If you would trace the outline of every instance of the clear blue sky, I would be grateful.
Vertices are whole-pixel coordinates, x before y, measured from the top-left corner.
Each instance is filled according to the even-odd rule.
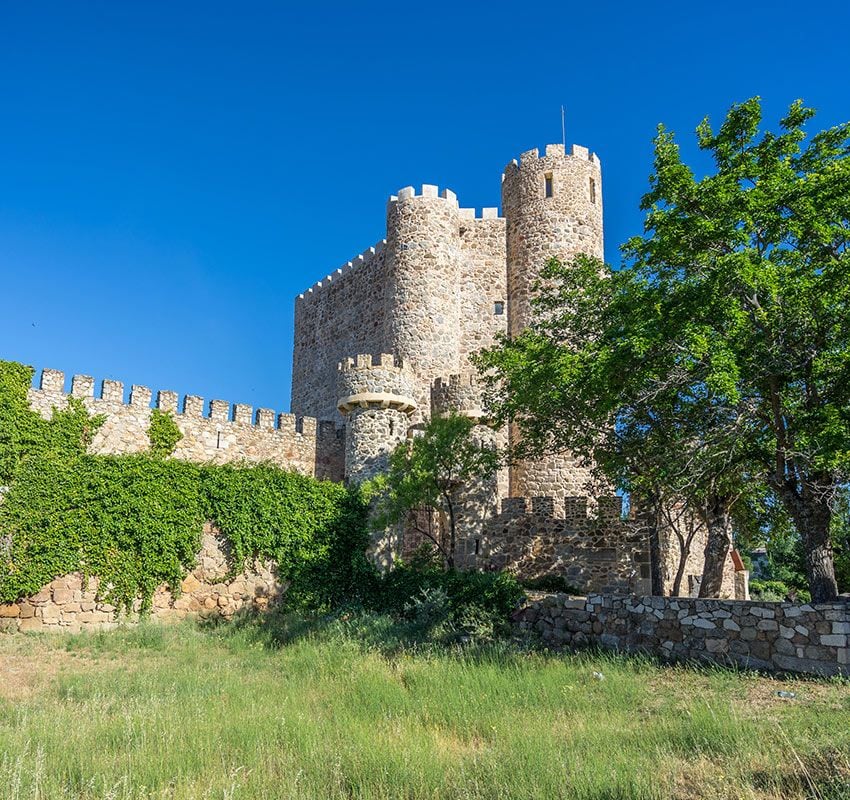
[[[294,296],[383,236],[385,198],[403,185],[433,183],[454,189],[465,207],[497,205],[503,164],[523,150],[560,140],[560,104],[567,107],[567,140],[589,146],[603,159],[607,258],[617,262],[619,244],[643,225],[638,203],[651,168],[651,139],[659,121],[678,132],[693,161],[693,129],[706,113],[718,121],[730,104],[760,93],[772,121],[797,96],[819,109],[818,128],[850,119],[847,34],[850,8],[846,2],[570,3],[429,2],[423,3],[153,2],[0,2],[0,358],[189,393],[283,410],[288,409]]]

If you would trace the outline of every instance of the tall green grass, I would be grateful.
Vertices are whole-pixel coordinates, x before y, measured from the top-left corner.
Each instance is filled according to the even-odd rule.
[[[411,645],[406,632],[385,618],[359,617],[313,625],[291,620],[207,629],[146,626],[113,632],[63,637],[0,637],[0,680],[6,660],[26,661],[46,675],[24,692],[0,692],[0,799],[75,798],[235,798],[568,798],[577,800],[683,798],[844,798],[850,796],[850,689],[840,683],[796,682],[797,701],[781,701],[774,692],[787,685],[732,670],[659,667],[648,660],[596,654],[560,656],[496,645],[451,650]]]

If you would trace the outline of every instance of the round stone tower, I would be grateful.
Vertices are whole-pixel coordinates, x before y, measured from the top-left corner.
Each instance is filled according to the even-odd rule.
[[[547,145],[544,156],[540,157],[537,148],[523,153],[519,161],[508,164],[502,177],[502,205],[506,221],[508,333],[516,336],[531,323],[533,312],[530,302],[533,288],[544,266],[555,256],[567,264],[579,253],[604,259],[601,169],[599,158],[583,147],[573,146],[570,155],[566,154],[563,145]],[[519,464],[511,469],[510,492],[512,496],[548,496],[560,498],[586,494],[591,473],[568,453],[537,462]]]
[[[388,285],[386,295],[385,340],[391,350],[408,364],[417,376],[414,397],[420,409],[415,417],[418,422],[428,410],[431,379],[435,376],[455,372],[459,369],[459,335],[460,327],[459,290],[461,266],[460,216],[456,196],[449,190],[438,191],[437,186],[424,185],[419,196],[411,186],[403,189],[388,202],[386,256]]]
[[[338,410],[346,416],[345,451],[345,480],[350,483],[359,483],[387,470],[389,455],[399,442],[406,439],[410,415],[417,407],[414,397],[415,378],[400,360],[386,353],[376,357],[367,354],[348,359],[339,365],[338,384]]]

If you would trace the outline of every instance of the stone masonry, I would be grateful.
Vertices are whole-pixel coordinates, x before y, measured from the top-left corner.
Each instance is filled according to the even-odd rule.
[[[426,183],[419,192],[408,186],[389,198],[386,211],[386,237],[296,298],[291,412],[331,423],[345,417],[345,479],[357,483],[382,471],[393,448],[435,414],[460,413],[479,421],[474,434],[484,444],[504,445],[516,439],[517,431],[488,431],[479,388],[470,373],[469,355],[494,342],[496,334],[516,335],[533,323],[535,312],[530,301],[542,268],[554,256],[568,264],[578,253],[604,258],[601,165],[599,158],[582,146],[553,145],[527,151],[503,169],[501,189],[503,218],[496,208],[462,209],[454,192]],[[551,574],[566,577],[584,591],[649,591],[648,549],[638,526],[624,524],[592,479],[591,466],[565,453],[503,469],[492,484],[469,487],[458,496],[458,564],[470,569],[506,568],[535,577]],[[406,553],[424,540],[411,530],[381,541],[380,564],[392,563],[391,549]],[[701,550],[687,565],[688,575],[700,571]]]
[[[318,422],[315,418],[276,413],[268,409],[253,410],[251,406],[213,399],[206,407],[203,398],[191,395],[185,397],[179,409],[177,392],[159,391],[153,406],[171,414],[183,436],[177,446],[173,457],[194,462],[228,463],[268,461],[303,474],[340,481],[343,477],[343,428],[333,421]],[[73,376],[70,396],[65,390],[65,375],[61,372],[45,368],[41,375],[38,389],[29,389],[30,406],[48,419],[55,408],[61,409],[67,405],[69,396],[80,399],[91,414],[105,416],[104,423],[95,435],[89,450],[96,454],[122,454],[146,451],[151,446],[147,432],[150,423],[152,392],[146,387],[133,384],[128,404],[124,399],[124,383],[105,379],[98,397],[94,394],[94,378],[81,375]]]
[[[850,676],[850,604],[839,602],[818,605],[686,598],[601,596],[574,597],[553,593],[531,603],[515,614],[516,627],[523,632],[536,632],[547,644],[558,647],[595,645],[626,651],[651,653],[672,660],[699,660],[763,670],[777,670],[830,676],[837,675]]]
[[[182,581],[179,593],[173,593],[164,585],[157,588],[152,600],[151,617],[155,620],[165,621],[182,619],[189,616],[202,618],[217,617],[229,619],[239,612],[265,609],[281,597],[286,588],[277,580],[275,565],[271,562],[255,561],[234,576],[225,539],[212,526],[206,525],[196,566]],[[55,579],[35,595],[11,604],[0,604],[0,631],[72,631],[107,628],[138,621],[139,600],[131,613],[119,614],[114,606],[100,598],[102,588],[98,578],[93,577],[86,581],[78,572]]]

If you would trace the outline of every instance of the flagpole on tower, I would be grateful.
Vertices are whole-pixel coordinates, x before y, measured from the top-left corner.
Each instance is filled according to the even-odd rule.
[[[566,147],[565,128],[565,108],[562,103],[561,110],[562,134],[562,143],[564,147]]]

